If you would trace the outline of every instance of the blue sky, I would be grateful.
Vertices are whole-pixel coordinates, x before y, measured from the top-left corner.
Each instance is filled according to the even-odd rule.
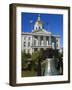
[[[44,28],[45,29],[55,35],[60,35],[60,46],[63,47],[63,15],[59,14],[44,14],[40,13],[40,17],[42,22],[43,22]],[[22,32],[32,32],[34,25],[37,20],[39,14],[37,13],[26,13],[22,12],[21,15],[21,28]]]

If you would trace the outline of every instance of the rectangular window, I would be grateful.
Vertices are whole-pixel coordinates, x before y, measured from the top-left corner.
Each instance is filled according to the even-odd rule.
[[[36,46],[36,40],[34,40],[34,46]]]
[[[26,42],[24,42],[24,48],[26,46]]]
[[[28,42],[28,46],[30,46],[30,42]]]
[[[28,37],[28,39],[29,41],[31,37]]]
[[[42,35],[40,39],[43,40],[43,36]]]
[[[24,40],[26,40],[26,36],[24,36]]]

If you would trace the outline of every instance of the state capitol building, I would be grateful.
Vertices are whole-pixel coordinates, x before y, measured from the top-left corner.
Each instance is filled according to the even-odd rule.
[[[22,51],[26,51],[24,52],[32,54],[35,50],[36,51],[41,49],[45,49],[43,50],[50,48],[54,49],[58,49],[59,51],[60,47],[60,35],[54,35],[50,32],[47,31],[49,30],[45,30],[43,26],[43,24],[41,20],[40,16],[39,14],[36,23],[35,21],[34,27],[32,31],[33,32],[22,32],[21,35],[21,47]]]

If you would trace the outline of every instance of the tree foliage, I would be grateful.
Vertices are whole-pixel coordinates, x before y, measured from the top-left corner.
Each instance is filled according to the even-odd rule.
[[[27,60],[32,57],[31,56],[29,53],[25,53],[23,50],[21,55],[22,55],[21,59],[22,57],[21,61],[22,59],[22,68],[26,66],[27,64]]]
[[[42,51],[36,51],[32,53],[32,61],[37,61],[42,59],[42,55],[43,55]]]
[[[37,67],[36,65],[37,71],[37,76],[41,76],[41,63],[43,54],[42,50],[38,51],[35,51],[32,55],[32,60],[34,63],[37,62]]]

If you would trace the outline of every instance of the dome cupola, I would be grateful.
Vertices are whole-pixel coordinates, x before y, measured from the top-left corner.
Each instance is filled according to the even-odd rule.
[[[43,26],[41,20],[40,19],[40,15],[39,13],[37,21],[35,23],[34,27],[34,31],[42,30]]]

